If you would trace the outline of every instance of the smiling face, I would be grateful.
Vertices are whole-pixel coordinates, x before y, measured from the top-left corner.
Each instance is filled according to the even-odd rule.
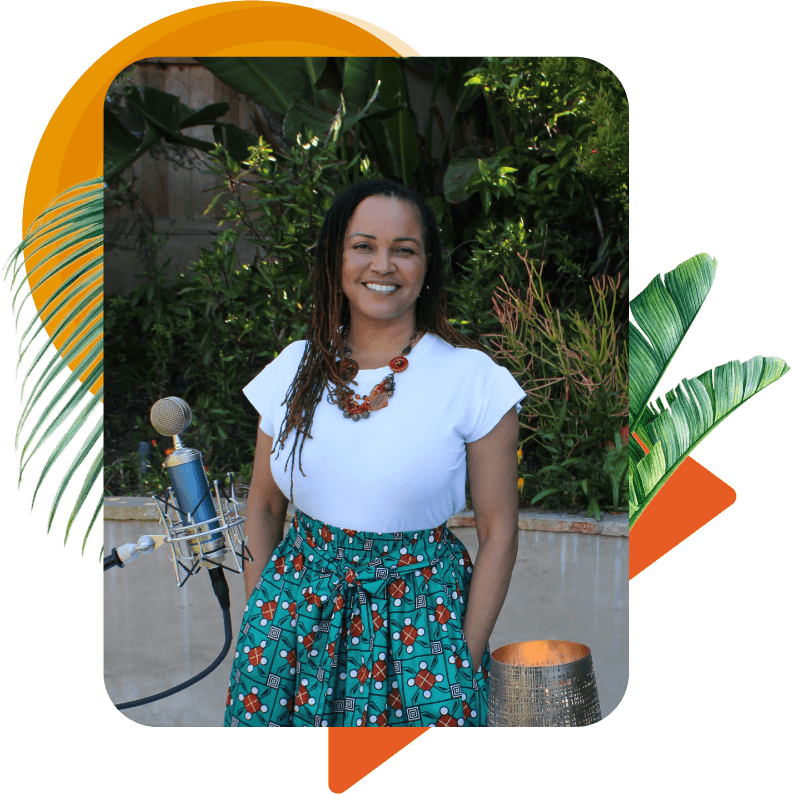
[[[378,194],[362,200],[349,219],[343,246],[342,289],[349,302],[351,323],[363,320],[386,322],[400,320],[415,322],[415,306],[426,275],[426,257],[419,211],[411,202]]]

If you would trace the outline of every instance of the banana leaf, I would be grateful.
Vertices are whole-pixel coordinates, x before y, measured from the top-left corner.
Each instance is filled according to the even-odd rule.
[[[205,57],[196,59],[220,80],[238,92],[249,97],[275,112],[285,115],[291,104],[299,98],[315,97],[314,88],[319,77],[325,69],[326,58],[232,57]]]
[[[686,261],[663,277],[657,275],[645,289],[629,303],[636,324],[629,323],[629,425],[632,429],[640,424],[648,402],[681,342],[704,302],[715,277],[716,261],[706,254],[700,254]]]
[[[716,263],[709,255],[701,254],[686,261],[662,278],[658,275],[629,305],[635,321],[629,328],[630,361],[629,374],[629,423],[631,434],[629,445],[629,523],[632,527],[669,478],[702,439],[735,410],[758,392],[790,370],[781,358],[757,356],[743,363],[733,361],[710,370],[691,380],[685,379],[666,395],[666,403],[659,397],[654,404],[650,399],[670,361],[705,300],[715,277]]]
[[[105,180],[110,181],[145,153],[160,139],[198,149],[208,153],[213,147],[212,143],[186,135],[181,131],[191,127],[212,125],[215,139],[224,143],[234,159],[241,161],[247,157],[247,148],[255,143],[255,137],[230,123],[217,120],[230,110],[227,102],[212,103],[195,111],[181,102],[177,96],[155,88],[147,87],[140,89],[133,87],[126,91],[126,101],[130,108],[144,119],[144,132],[140,138],[128,130],[108,106],[104,107],[104,164]]]

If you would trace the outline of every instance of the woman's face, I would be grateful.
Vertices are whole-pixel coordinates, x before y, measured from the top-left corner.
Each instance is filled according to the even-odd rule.
[[[419,211],[412,203],[401,199],[376,195],[365,199],[357,206],[348,223],[343,246],[342,289],[349,302],[351,320],[360,319],[388,321],[398,319],[410,314],[415,318],[415,304],[423,285],[426,272],[426,257]]]

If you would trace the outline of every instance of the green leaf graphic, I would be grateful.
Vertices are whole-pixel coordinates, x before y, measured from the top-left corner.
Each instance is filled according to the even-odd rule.
[[[10,280],[11,313],[14,319],[14,337],[18,339],[14,383],[18,383],[25,359],[38,343],[38,348],[25,367],[19,394],[20,415],[14,435],[14,453],[20,458],[16,492],[22,492],[23,473],[33,459],[53,437],[58,439],[42,467],[34,489],[30,509],[32,516],[38,495],[55,461],[62,460],[67,447],[84,436],[54,491],[47,518],[48,538],[66,490],[87,462],[89,464],[66,522],[63,538],[64,549],[77,517],[101,478],[102,468],[102,386],[92,395],[102,374],[102,291],[103,177],[74,186],[57,197],[29,227],[26,237],[13,249],[0,272],[4,284]],[[25,304],[32,299],[29,281],[41,286],[79,262],[79,266],[59,286],[30,320],[19,337],[19,319]],[[59,326],[64,328],[76,322],[75,329],[64,339],[59,352],[46,333],[43,325],[63,311]],[[102,490],[84,533],[79,556],[85,560],[85,548],[102,510]],[[39,255],[35,265],[27,274],[23,254],[26,249],[29,262]],[[87,434],[82,433],[94,415],[96,419]],[[72,371],[68,363],[82,357]],[[29,381],[33,384],[26,396]],[[99,566],[103,557],[99,549]]]
[[[706,254],[700,254],[686,261],[663,277],[657,275],[645,289],[629,303],[636,324],[629,325],[630,368],[629,373],[629,424],[632,428],[639,423],[648,401],[706,298],[715,277],[716,261]]]
[[[692,380],[685,380],[652,405],[650,398],[684,336],[700,309],[714,280],[716,261],[704,253],[686,261],[662,279],[659,275],[629,304],[637,325],[630,323],[630,366],[629,521],[632,526],[666,482],[699,442],[738,407],[789,370],[788,365],[780,358],[757,356],[743,363],[733,361],[706,372]]]

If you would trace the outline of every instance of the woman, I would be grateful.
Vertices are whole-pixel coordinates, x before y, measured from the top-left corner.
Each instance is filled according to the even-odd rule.
[[[245,524],[254,561],[245,571],[247,603],[232,671],[225,721],[226,726],[478,726],[486,724],[489,657],[487,642],[505,598],[517,550],[517,410],[525,395],[510,374],[454,331],[446,320],[440,240],[435,217],[417,193],[390,182],[361,182],[337,198],[325,217],[317,249],[310,340],[292,343],[243,390],[261,415]],[[479,543],[475,572],[462,544],[445,528],[446,519],[465,507],[466,461]],[[295,519],[282,540],[288,493],[296,507]]]

